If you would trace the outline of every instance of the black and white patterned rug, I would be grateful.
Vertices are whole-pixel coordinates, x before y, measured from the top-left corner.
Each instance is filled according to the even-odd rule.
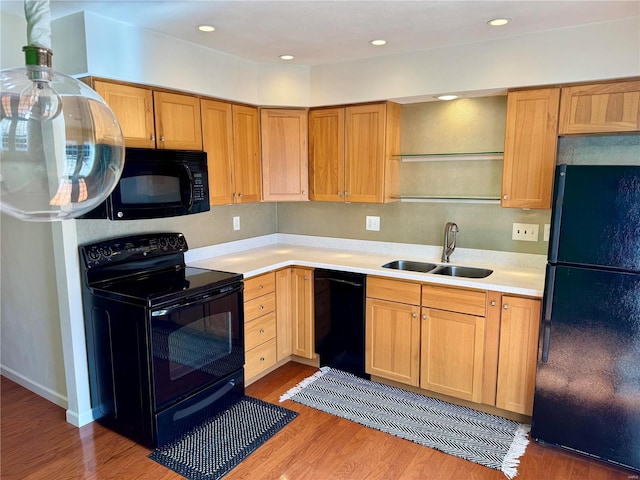
[[[345,372],[323,366],[320,371],[305,380],[281,396],[280,402],[288,399],[434,449],[501,471],[509,478],[516,477],[519,460],[527,447],[529,426],[500,417],[397,388],[366,380]]]
[[[244,396],[240,400],[175,441],[155,450],[148,457],[190,480],[219,480],[299,414],[277,405],[271,404],[255,398]]]

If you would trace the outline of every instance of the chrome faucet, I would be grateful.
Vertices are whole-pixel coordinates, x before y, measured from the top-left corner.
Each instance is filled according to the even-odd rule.
[[[442,262],[450,262],[450,256],[455,249],[456,245],[456,236],[459,231],[458,227],[454,222],[449,222],[445,224],[444,237],[444,242],[442,256]]]

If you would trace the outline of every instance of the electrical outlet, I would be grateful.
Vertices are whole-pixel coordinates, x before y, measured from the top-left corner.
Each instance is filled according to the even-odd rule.
[[[366,216],[366,230],[376,231],[380,231],[380,217],[378,216]]]
[[[548,242],[550,238],[550,224],[544,224],[544,227],[543,240]]]
[[[234,216],[233,219],[233,230],[235,231],[240,230],[240,217],[238,216]]]
[[[535,224],[513,223],[512,238],[513,240],[530,241],[538,241],[539,233],[539,224]]]

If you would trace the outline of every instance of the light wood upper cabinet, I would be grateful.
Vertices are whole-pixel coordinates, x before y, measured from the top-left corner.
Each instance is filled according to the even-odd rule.
[[[309,112],[309,195],[311,200],[318,201],[328,201],[339,202],[343,201],[344,185],[344,150],[345,132],[344,128],[345,108],[315,109]]]
[[[201,103],[203,142],[203,147],[207,155],[210,204],[215,205],[232,204],[234,199],[234,173],[235,169],[234,162],[232,106],[230,103],[203,99]]]
[[[545,89],[509,92],[507,104],[507,108],[501,206],[506,207],[544,209],[550,209],[552,200],[553,182],[555,166],[558,128],[558,116],[560,88]]]
[[[259,113],[258,108],[238,105],[232,105],[235,174],[234,179],[234,203],[260,202],[261,198],[261,179]]]
[[[261,124],[262,181],[263,201],[295,201],[308,200],[308,184],[307,111],[298,109],[261,109]]]
[[[539,324],[541,312],[541,300],[502,295],[502,313],[500,329],[500,341],[498,371],[496,395],[496,407],[526,415],[532,415],[538,346]]]
[[[117,118],[122,130],[126,147],[156,148],[153,108],[153,94],[151,89],[147,88],[93,80],[93,87],[111,108]]]
[[[600,133],[635,132],[640,131],[640,80],[575,86],[562,88],[560,114],[560,135]]]
[[[215,100],[203,99],[201,103],[202,117],[203,145],[208,157],[210,204],[215,205],[255,202],[260,201],[260,180],[259,125],[257,109]]]
[[[372,203],[383,203],[397,197],[399,159],[391,156],[399,152],[400,138],[401,109],[400,105],[390,102],[383,103],[351,106],[340,108],[311,110],[309,118],[310,126],[309,156],[310,198],[316,201],[338,201]]]
[[[156,132],[156,148],[167,149],[202,150],[202,135],[201,122],[200,99],[196,97],[187,95],[165,92],[153,91]]]

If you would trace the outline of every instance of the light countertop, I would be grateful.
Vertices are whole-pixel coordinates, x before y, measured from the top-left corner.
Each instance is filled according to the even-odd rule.
[[[442,264],[439,257],[442,247],[424,246],[289,235],[275,234],[263,237],[196,249],[188,251],[185,257],[189,266],[240,273],[246,278],[289,266],[297,266],[339,270],[421,282],[474,288],[535,297],[542,297],[544,285],[544,269],[545,257],[540,255],[521,254],[476,250],[456,250],[451,257],[451,265],[461,265],[493,269],[492,274],[482,280],[382,268],[383,264],[395,260],[414,260]]]

